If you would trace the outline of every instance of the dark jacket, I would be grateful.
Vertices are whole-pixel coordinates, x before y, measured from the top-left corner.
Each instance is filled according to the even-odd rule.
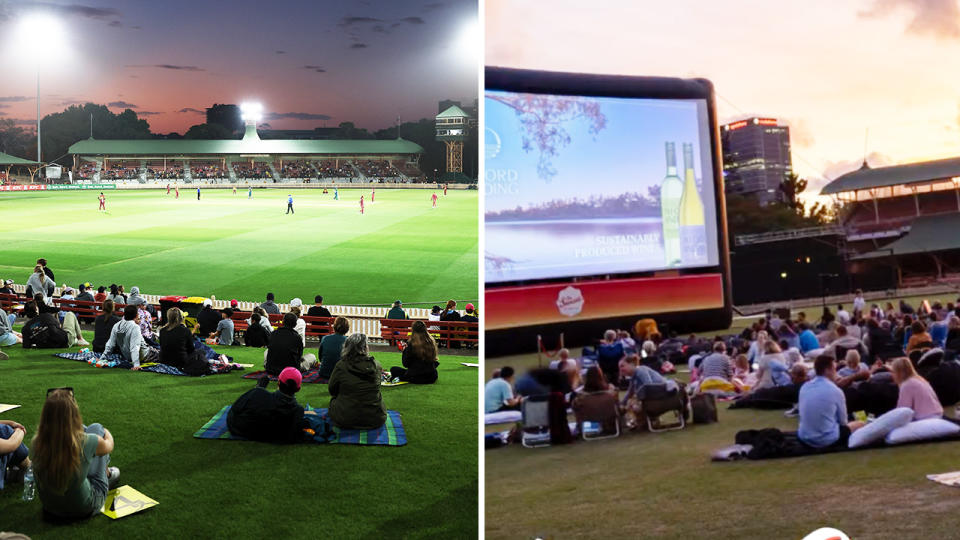
[[[357,358],[342,358],[336,365],[330,378],[328,387],[331,398],[329,409],[329,415],[332,422],[337,426],[344,429],[374,429],[383,425],[386,419],[386,411],[380,391],[381,367],[371,356]]]
[[[475,316],[471,314],[466,314],[468,315],[463,315],[460,319],[460,321],[465,322],[479,322],[479,319]]]
[[[280,391],[270,392],[263,388],[256,387],[241,395],[232,406],[227,417],[227,425],[230,432],[234,435],[258,441],[275,442],[297,442],[303,438],[302,430],[308,425],[304,419],[304,410],[293,396],[289,396]]]
[[[105,346],[110,336],[113,326],[118,323],[121,319],[117,316],[113,314],[101,314],[96,317],[94,321],[95,329],[94,339],[92,343],[92,351],[98,353],[104,352]]]
[[[244,342],[247,347],[264,347],[269,345],[271,333],[268,331],[260,324],[249,325],[244,332]]]
[[[271,334],[265,365],[265,370],[272,375],[278,375],[285,367],[295,367],[299,370],[303,353],[303,343],[299,334],[293,328],[281,327]]]
[[[439,364],[435,357],[431,358],[426,358],[416,355],[411,347],[407,346],[403,351],[402,356],[402,365],[408,370],[399,378],[403,381],[418,384],[431,384],[437,381],[438,375],[437,368]]]
[[[219,322],[222,318],[220,312],[210,307],[204,307],[197,316],[197,320],[199,325],[199,333],[204,339],[211,333],[216,332]]]
[[[402,307],[397,306],[391,308],[388,313],[386,318],[393,320],[402,320],[407,318],[407,317]]]
[[[329,379],[336,365],[339,361],[342,348],[346,339],[345,335],[335,333],[324,336],[321,340],[318,355],[320,361],[319,374],[321,378]]]
[[[440,318],[441,321],[458,321],[462,319],[458,311],[452,310],[448,310],[450,311],[445,311],[441,313]]]
[[[88,291],[84,291],[84,292],[78,294],[76,298],[76,299],[80,301],[95,302],[94,296]]]
[[[307,316],[328,317],[332,316],[328,309],[323,306],[313,306],[309,308],[306,314]]]
[[[180,325],[171,330],[166,329],[166,327],[162,328],[159,333],[160,353],[160,362],[178,368],[183,368],[187,363],[189,355],[193,354],[195,349],[194,342],[194,337],[188,329],[184,325]]]
[[[265,311],[266,313],[271,314],[279,314],[280,310],[276,303],[272,300],[268,300],[261,304],[261,306]]]
[[[61,327],[57,315],[52,313],[42,313],[29,321],[22,327],[23,345],[24,349],[33,347],[42,348],[66,348],[68,345],[68,335]]]

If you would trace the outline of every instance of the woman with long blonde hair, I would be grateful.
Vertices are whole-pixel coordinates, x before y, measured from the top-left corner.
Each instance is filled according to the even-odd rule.
[[[897,407],[907,407],[914,410],[914,421],[929,418],[938,418],[943,416],[943,409],[935,392],[927,381],[916,372],[910,358],[902,357],[894,360],[891,366],[892,378],[899,388]]]
[[[437,381],[438,375],[437,346],[432,336],[430,336],[423,321],[417,320],[412,324],[406,347],[403,349],[402,360],[403,367],[394,366],[390,368],[391,379],[418,384],[431,384]]]
[[[38,492],[45,511],[56,516],[67,518],[84,518],[98,512],[102,506],[108,490],[117,482],[119,469],[107,466],[115,442],[109,431],[99,424],[84,425],[72,388],[49,389],[42,411],[39,424],[30,449]]]

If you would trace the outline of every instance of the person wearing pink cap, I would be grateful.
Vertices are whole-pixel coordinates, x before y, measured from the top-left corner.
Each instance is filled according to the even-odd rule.
[[[475,312],[475,306],[471,303],[467,303],[465,307],[465,315],[461,316],[460,320],[464,322],[478,322],[479,320]]]
[[[302,376],[299,370],[293,367],[286,367],[280,373],[278,379],[278,391],[270,392],[265,388],[270,380],[266,377],[261,378],[256,387],[241,395],[231,407],[227,417],[227,427],[233,435],[259,441],[270,442],[299,442],[303,437],[303,429],[310,425],[304,418],[304,414],[316,414],[312,411],[307,411],[295,400],[295,395],[301,388]]]

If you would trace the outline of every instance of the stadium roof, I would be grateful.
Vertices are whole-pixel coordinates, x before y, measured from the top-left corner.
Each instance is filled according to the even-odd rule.
[[[436,116],[436,118],[443,118],[464,117],[468,117],[470,116],[459,107],[454,105],[448,108]]]
[[[954,234],[950,231],[960,230],[960,212],[917,217],[912,223],[909,233],[880,250],[865,253],[851,258],[862,259],[935,252],[960,249],[960,235]]]
[[[920,183],[948,179],[953,177],[960,176],[960,157],[947,159],[876,168],[871,168],[865,163],[860,169],[840,176],[822,188],[820,195],[828,195],[874,188]]]
[[[68,151],[70,154],[119,156],[126,155],[196,155],[209,154],[213,155],[234,154],[306,154],[310,155],[323,154],[339,155],[376,154],[412,154],[425,152],[420,145],[403,139],[377,140],[216,140],[176,140],[154,139],[132,140],[104,140],[86,139],[71,145]]]
[[[36,161],[32,161],[20,158],[4,153],[0,153],[0,165],[35,165],[38,163]]]

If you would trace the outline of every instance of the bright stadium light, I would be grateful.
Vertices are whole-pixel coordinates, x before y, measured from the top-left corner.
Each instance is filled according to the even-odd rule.
[[[240,105],[241,115],[242,119],[247,123],[257,123],[262,117],[262,112],[263,108],[260,103],[252,102],[248,102]]]
[[[479,58],[481,42],[478,24],[477,20],[472,19],[461,27],[456,46],[456,54],[461,55],[472,60]]]

